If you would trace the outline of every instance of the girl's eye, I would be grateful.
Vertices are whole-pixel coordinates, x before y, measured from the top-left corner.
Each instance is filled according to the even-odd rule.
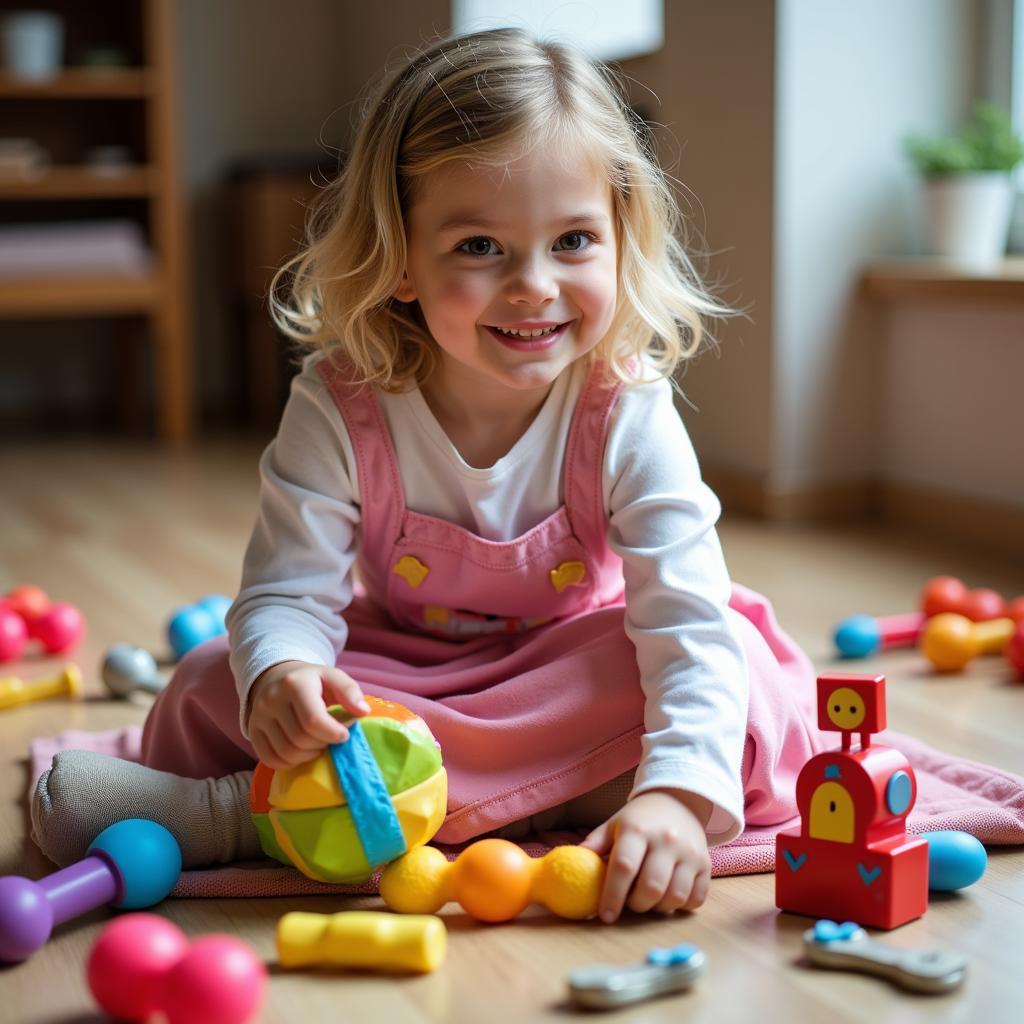
[[[476,256],[485,256],[494,255],[486,249],[493,244],[493,240],[484,236],[479,236],[468,239],[457,247],[457,251],[466,252],[466,254]],[[482,251],[480,246],[484,246]]]
[[[571,231],[560,237],[556,243],[557,251],[576,252],[584,251],[591,244],[596,241],[596,236],[589,231]],[[471,256],[484,257],[498,254],[490,248],[496,245],[493,239],[486,236],[476,236],[461,242],[455,250]],[[568,243],[564,248],[560,248],[562,242]]]
[[[571,231],[562,236],[558,242],[569,240],[573,242],[564,251],[578,252],[587,248],[596,240],[596,236],[589,232],[583,231]]]

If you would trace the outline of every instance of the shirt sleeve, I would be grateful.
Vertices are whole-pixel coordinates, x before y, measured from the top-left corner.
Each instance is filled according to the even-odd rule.
[[[257,518],[244,558],[240,591],[226,617],[231,651],[230,662],[239,692],[241,729],[246,736],[247,700],[252,683],[267,667],[291,660],[334,666],[348,636],[342,613],[352,598],[351,577],[360,509],[355,458],[348,434],[334,401],[315,369],[316,357],[311,357],[293,383],[278,433],[262,455],[259,466],[260,484]]]
[[[625,389],[615,411],[604,456],[604,494],[609,516],[609,543],[624,563],[627,634],[635,646],[645,704],[642,754],[631,797],[654,788],[682,789],[705,797],[714,807],[706,828],[709,844],[729,842],[744,828],[741,766],[746,730],[748,683],[745,653],[729,622],[730,580],[715,527],[721,509],[717,498],[703,482],[690,439],[672,401],[671,385],[665,380]]]

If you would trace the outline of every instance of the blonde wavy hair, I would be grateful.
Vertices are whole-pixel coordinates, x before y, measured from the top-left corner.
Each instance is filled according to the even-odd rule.
[[[416,301],[405,303],[395,298],[406,264],[406,216],[422,176],[454,160],[485,168],[502,167],[538,146],[591,156],[611,184],[617,237],[619,282],[616,311],[606,336],[587,358],[603,360],[627,384],[651,375],[671,376],[681,361],[696,353],[705,335],[704,319],[730,313],[703,287],[682,242],[683,221],[643,125],[629,107],[622,84],[612,70],[557,42],[539,41],[518,28],[473,33],[430,43],[380,86],[364,109],[345,167],[312,204],[303,248],[276,273],[270,293],[270,310],[278,329],[304,347],[320,347],[331,359],[342,355],[362,380],[396,392],[426,380],[435,364],[437,349]]]

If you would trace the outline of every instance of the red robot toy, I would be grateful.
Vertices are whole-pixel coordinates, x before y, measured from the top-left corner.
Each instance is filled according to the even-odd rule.
[[[818,728],[842,733],[842,749],[815,755],[804,765],[797,779],[796,798],[801,820],[800,828],[779,833],[776,843],[776,904],[780,909],[819,918],[856,922],[862,926],[892,929],[924,915],[928,900],[928,844],[924,839],[906,834],[905,820],[917,799],[916,775],[905,755],[890,747],[871,744],[871,734],[886,728],[885,676],[836,673],[817,678]],[[851,750],[853,733],[859,733],[860,747]]]

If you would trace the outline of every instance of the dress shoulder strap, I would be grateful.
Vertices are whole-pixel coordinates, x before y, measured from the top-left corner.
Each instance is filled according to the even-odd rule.
[[[389,551],[399,535],[406,502],[393,444],[373,386],[357,380],[354,369],[347,364],[337,364],[325,357],[318,365],[317,369],[334,399],[345,423],[356,457],[362,512],[361,522],[362,546],[374,550]]]
[[[565,459],[565,504],[574,533],[589,550],[598,551],[606,545],[607,521],[603,500],[603,468],[608,429],[612,413],[624,384],[612,374],[605,363],[596,360],[589,372],[573,416]]]

